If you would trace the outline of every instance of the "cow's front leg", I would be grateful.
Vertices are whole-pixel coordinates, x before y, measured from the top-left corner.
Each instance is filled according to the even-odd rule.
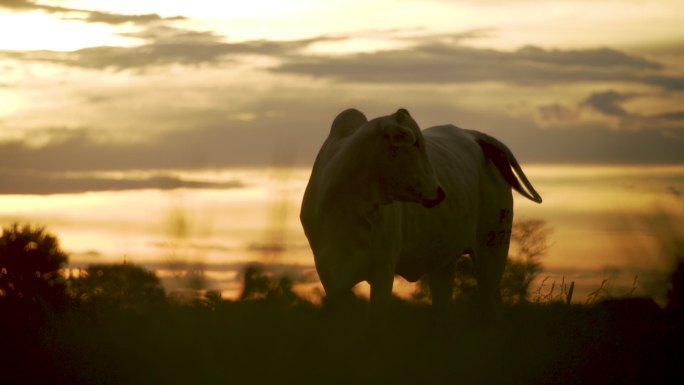
[[[455,260],[453,260],[442,268],[435,271],[429,274],[428,279],[433,308],[438,318],[445,322],[449,321],[451,307],[453,300],[453,291],[455,272]]]
[[[375,327],[383,328],[383,325],[388,321],[391,300],[394,276],[394,271],[393,267],[386,264],[382,264],[385,266],[374,266],[369,282],[371,287],[370,300],[371,324]]]

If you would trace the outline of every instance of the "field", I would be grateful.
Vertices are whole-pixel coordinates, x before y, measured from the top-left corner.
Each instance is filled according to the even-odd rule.
[[[209,384],[365,384],[441,383],[482,384],[645,384],[682,383],[681,352],[684,341],[684,318],[681,311],[664,311],[649,299],[632,298],[607,300],[593,305],[566,305],[561,303],[521,304],[505,308],[500,321],[490,324],[479,322],[475,308],[467,304],[454,305],[454,317],[449,323],[439,322],[427,304],[395,299],[388,322],[383,328],[371,328],[367,321],[368,303],[361,299],[342,311],[332,312],[326,306],[316,305],[298,297],[282,294],[228,302],[215,295],[183,303],[167,299],[153,303],[128,305],[94,301],[47,312],[30,307],[18,309],[2,301],[0,328],[0,384],[181,384],[186,383]]]

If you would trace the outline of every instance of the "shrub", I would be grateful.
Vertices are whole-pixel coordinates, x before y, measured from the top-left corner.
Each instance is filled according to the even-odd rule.
[[[166,298],[164,290],[159,279],[154,273],[136,265],[128,264],[102,264],[88,266],[77,279],[71,279],[69,291],[72,297],[84,303],[94,303],[125,308],[136,309],[163,302]]]
[[[65,280],[60,270],[67,264],[68,257],[60,248],[56,237],[46,232],[44,227],[34,227],[28,224],[21,226],[15,223],[3,229],[0,239],[0,299],[25,303],[56,305],[61,304],[66,299],[65,290]]]

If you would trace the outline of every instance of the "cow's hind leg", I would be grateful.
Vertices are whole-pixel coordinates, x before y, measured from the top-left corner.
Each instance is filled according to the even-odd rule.
[[[508,249],[508,245],[503,245],[496,247],[490,247],[486,249],[477,251],[473,253],[474,268],[478,286],[478,294],[483,320],[487,322],[491,322],[497,320],[500,316],[502,300],[501,295],[501,281],[505,268],[507,259]]]
[[[499,317],[501,309],[501,281],[506,265],[508,255],[512,224],[512,207],[508,206],[498,210],[491,208],[485,209],[480,220],[480,227],[478,231],[478,246],[473,252],[474,269],[478,284],[478,293],[485,321],[494,321]]]
[[[485,321],[494,321],[499,318],[501,309],[501,279],[505,269],[507,260],[513,220],[513,200],[510,185],[496,172],[484,174],[482,195],[491,199],[481,204],[477,229],[477,245],[473,251],[473,258],[475,273],[478,283],[479,298]]]

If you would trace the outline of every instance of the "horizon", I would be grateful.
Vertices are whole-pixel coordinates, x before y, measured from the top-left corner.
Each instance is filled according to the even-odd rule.
[[[171,292],[183,285],[177,278],[181,271],[201,267],[205,273],[207,289],[222,291],[227,299],[237,296],[241,266],[257,262],[302,280],[309,289],[317,282],[312,256],[299,222],[299,210],[302,193],[310,172],[308,167],[272,169],[264,168],[185,171],[180,174],[168,174],[182,181],[213,181],[217,186],[183,183],[167,189],[139,184],[136,189],[44,194],[0,194],[0,225],[5,226],[15,222],[44,225],[59,238],[64,249],[70,256],[69,269],[83,268],[91,264],[128,262],[145,266],[157,272]],[[680,230],[673,226],[684,218],[684,202],[681,197],[684,186],[684,166],[647,167],[523,165],[524,171],[545,200],[539,206],[514,193],[516,220],[542,220],[553,230],[548,237],[549,252],[540,259],[543,270],[534,284],[538,285],[548,276],[549,282],[576,281],[575,298],[580,302],[604,280],[608,278],[615,294],[629,292],[636,274],[640,277],[637,294],[658,296],[659,287],[653,287],[673,262],[665,249],[668,231],[681,237]],[[397,290],[404,295],[409,294],[414,287],[398,279]],[[125,181],[128,173],[120,172],[119,176]],[[135,172],[131,176],[146,176]]]

